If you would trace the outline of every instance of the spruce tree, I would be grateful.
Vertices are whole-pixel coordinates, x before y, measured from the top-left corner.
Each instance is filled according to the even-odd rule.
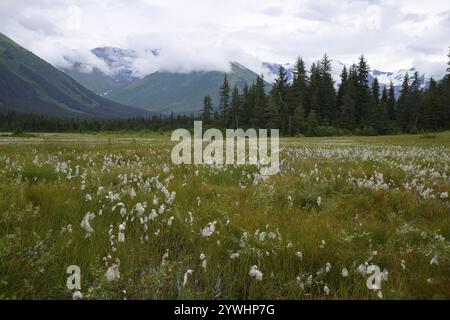
[[[300,103],[297,107],[294,112],[293,119],[293,134],[305,134],[306,132],[305,110],[303,106],[303,103]]]
[[[208,95],[204,97],[203,104],[202,119],[205,124],[210,124],[212,119],[213,111],[213,106],[211,96]]]
[[[358,83],[358,72],[356,66],[352,66],[347,76],[345,72],[343,72],[344,76],[343,79],[345,79],[344,83],[341,83],[340,89],[342,96],[342,100],[338,117],[337,121],[339,126],[344,129],[353,130],[357,127],[356,116],[356,103]]]
[[[293,81],[289,89],[288,94],[289,118],[290,130],[289,134],[298,133],[296,128],[298,125],[298,119],[294,119],[294,117],[298,116],[297,108],[301,105],[304,113],[304,106],[307,94],[308,78],[304,61],[300,56],[295,65]]]
[[[280,129],[280,118],[279,99],[275,93],[274,95],[272,91],[271,93],[268,97],[267,102],[265,106],[264,113],[265,124],[266,128],[271,129]]]
[[[254,114],[251,121],[251,126],[257,128],[261,128],[265,127],[266,123],[265,114],[267,102],[265,91],[265,83],[262,75],[257,77],[256,82],[254,102]]]
[[[270,93],[270,103],[274,105],[269,108],[269,110],[278,110],[279,122],[278,127],[282,133],[289,135],[292,127],[290,122],[289,113],[289,107],[287,98],[288,96],[289,85],[288,84],[287,73],[284,67],[280,65],[278,76],[275,80],[273,87]],[[272,126],[274,125],[272,122]]]
[[[331,72],[332,72],[331,61],[327,55],[325,54],[319,65],[319,72],[320,76],[319,81],[319,116],[322,121],[322,123],[326,124],[333,125],[336,118],[336,92],[334,86],[334,81]]]
[[[337,107],[339,110],[343,103],[343,95],[345,86],[348,79],[348,74],[347,67],[344,65],[343,69],[340,76],[340,83],[338,88],[337,97]]]
[[[370,88],[369,90],[368,79],[369,71],[370,69],[364,55],[361,55],[358,65],[357,70],[357,88],[356,111],[356,119],[359,126],[361,127],[369,125],[367,117],[368,118],[371,101]]]
[[[308,116],[310,112],[315,111],[317,117],[317,112],[319,111],[320,105],[320,72],[318,67],[313,63],[310,70],[310,80],[307,92],[306,104],[305,111]]]
[[[395,109],[396,103],[395,92],[395,88],[391,80],[389,87],[388,93],[387,108],[388,119],[392,122],[394,122],[396,119],[396,114],[395,116],[396,111],[396,107]]]
[[[406,132],[408,128],[409,118],[409,112],[410,90],[410,82],[409,75],[407,72],[406,74],[403,81],[399,99],[398,101],[397,114],[398,112],[397,120],[398,118],[398,123],[402,131]]]
[[[241,98],[237,86],[235,86],[232,91],[231,106],[230,115],[231,113],[231,128],[235,129],[239,128],[239,120],[241,105]]]
[[[229,83],[226,75],[225,74],[223,83],[219,90],[219,114],[220,114],[223,126],[226,127],[229,125],[230,103],[230,88]]]

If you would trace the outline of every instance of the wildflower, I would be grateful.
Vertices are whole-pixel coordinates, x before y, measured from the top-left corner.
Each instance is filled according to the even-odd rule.
[[[161,214],[163,214],[165,210],[165,208],[166,208],[164,204],[162,204],[159,209],[158,213]]]
[[[379,299],[383,299],[383,296],[381,290],[378,290],[377,295],[377,296]]]
[[[159,203],[158,199],[154,198],[152,203],[153,203],[154,206],[158,206],[159,204]]]
[[[83,296],[81,292],[79,291],[75,291],[74,293],[73,291],[72,298],[74,300],[79,300],[83,299]]]
[[[202,236],[205,237],[210,237],[215,231],[215,226],[217,222],[215,220],[212,224],[211,221],[202,231]]]
[[[430,262],[430,265],[436,265],[440,264],[438,262],[438,258],[437,256],[433,256],[433,257]]]
[[[202,253],[200,256],[200,260],[202,261],[207,258],[206,257],[206,256]]]
[[[317,199],[317,205],[320,206],[322,201],[321,197],[319,196]]]
[[[234,259],[232,260],[239,258],[240,255],[237,251],[236,253],[232,253],[230,256],[230,259]]]
[[[166,199],[167,200],[165,200],[167,204],[171,205],[174,201],[176,196],[176,192],[173,191]]]
[[[330,272],[331,268],[331,264],[327,262],[325,269],[325,272],[328,273]]]
[[[400,264],[403,270],[407,269],[406,268],[406,264],[405,260],[402,259]]]
[[[324,248],[326,244],[325,240],[321,240],[320,248],[323,249]]]
[[[343,278],[348,277],[349,272],[348,271],[346,268],[343,268],[341,273]]]
[[[303,259],[303,253],[301,252],[296,252],[295,255],[296,256],[301,260]]]
[[[168,221],[167,224],[169,226],[171,226],[173,222],[174,218],[174,216],[171,216]]]
[[[440,194],[440,198],[443,199],[447,199],[448,197],[448,192],[443,192]]]
[[[266,232],[260,232],[258,237],[259,241],[264,241],[266,236]]]
[[[125,240],[125,232],[124,234],[126,227],[126,222],[125,222],[121,224],[120,223],[119,228],[118,241],[120,242],[124,242]]]
[[[389,273],[385,268],[381,274],[381,280],[383,281],[387,281],[388,279],[388,275]]]
[[[127,211],[125,207],[122,207],[120,210],[120,215],[123,217],[126,215]]]
[[[188,279],[188,275],[192,275],[194,271],[190,269],[188,269],[184,275],[183,286],[184,287],[186,286]]]
[[[193,216],[191,212],[186,213],[189,215],[185,218],[185,222],[190,224],[191,225],[192,225],[194,218],[193,220]]]
[[[92,196],[90,194],[86,194],[85,197],[85,201],[87,202],[92,201]]]
[[[99,186],[97,193],[97,195],[99,195],[105,192],[105,190],[103,186]]]
[[[330,288],[329,290],[328,286],[325,285],[323,289],[325,294],[328,296],[330,293]]]
[[[134,189],[135,188],[131,188],[129,191],[129,194],[132,200],[133,199],[136,197],[136,193]]]
[[[358,266],[357,271],[358,273],[362,275],[366,275],[367,273],[367,266],[363,264],[362,264]]]
[[[118,207],[124,207],[124,204],[121,202],[118,203],[114,206],[113,206],[111,211],[114,212],[117,206]]]
[[[167,249],[166,252],[163,256],[161,262],[161,266],[165,266],[166,264],[166,260],[167,260],[169,256],[169,252]]]
[[[135,210],[139,216],[143,215],[145,211],[145,209],[141,203],[137,203],[135,207]]]
[[[254,278],[259,281],[261,281],[263,277],[263,273],[260,271],[259,271],[257,266],[255,265],[253,266],[252,266],[249,272],[249,275],[253,278]]]
[[[86,237],[90,237],[91,233],[95,232],[94,231],[94,230],[90,224],[90,220],[91,221],[95,218],[95,214],[90,212],[88,212],[84,217],[82,220],[81,224],[80,224],[83,229],[87,232]]]
[[[119,279],[120,277],[119,267],[118,264],[113,264],[113,265],[109,267],[106,273],[106,279],[110,282]]]
[[[156,211],[154,210],[156,209],[152,209],[152,210],[148,218],[152,221],[156,219],[157,215]]]

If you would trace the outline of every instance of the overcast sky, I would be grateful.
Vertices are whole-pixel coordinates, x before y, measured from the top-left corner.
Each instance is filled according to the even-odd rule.
[[[261,0],[209,0],[129,0],[125,1],[111,0],[94,1],[88,0],[0,0],[0,31],[53,64],[60,66],[64,64],[63,56],[76,56],[87,61],[93,60],[88,50],[101,46],[114,46],[133,49],[143,52],[146,48],[161,49],[160,57],[153,60],[143,54],[137,66],[143,74],[157,68],[172,71],[209,70],[225,70],[229,60],[238,61],[256,70],[262,61],[283,63],[293,62],[299,54],[309,62],[320,58],[325,52],[334,59],[346,63],[353,63],[362,52],[366,55],[371,66],[378,69],[389,71],[416,66],[420,71],[434,74],[444,71],[450,38],[450,0],[368,0],[285,0],[281,1]]]

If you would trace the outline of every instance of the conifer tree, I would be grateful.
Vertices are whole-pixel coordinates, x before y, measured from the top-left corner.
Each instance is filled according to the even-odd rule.
[[[212,119],[213,111],[213,106],[211,96],[208,95],[204,97],[203,104],[202,119],[205,124],[210,124]]]
[[[265,85],[263,76],[258,76],[256,80],[254,103],[255,104],[254,109],[254,114],[251,121],[251,126],[257,128],[264,128],[266,123],[265,114],[267,102],[265,91]]]
[[[241,106],[241,98],[237,86],[235,86],[232,92],[231,104],[231,108],[230,112],[231,116],[231,128],[235,129],[239,128],[239,118]]]
[[[287,73],[284,67],[280,65],[278,77],[275,80],[273,87],[270,93],[270,103],[273,104],[268,110],[274,111],[276,109],[278,112],[279,122],[278,127],[283,134],[289,134],[292,127],[290,123],[289,112],[289,107],[287,98],[289,86],[288,85]],[[274,124],[272,121],[272,127]]]
[[[331,72],[332,72],[331,61],[326,53],[319,64],[319,72],[320,76],[319,81],[319,115],[322,123],[332,125],[336,117],[336,92],[334,86],[334,81]]]
[[[393,84],[391,80],[389,87],[388,93],[387,108],[388,119],[391,121],[395,121],[396,117],[395,113],[396,111],[395,105],[396,107],[395,89]]]
[[[357,70],[357,88],[356,111],[356,121],[360,127],[367,126],[368,124],[368,116],[371,102],[370,91],[368,83],[369,67],[364,55],[361,55],[358,65]]]
[[[225,74],[223,83],[219,90],[219,113],[222,119],[222,123],[226,128],[229,124],[230,102],[230,88],[229,83],[226,75]]]
[[[318,67],[313,62],[310,69],[310,80],[307,93],[308,91],[306,102],[306,113],[308,116],[310,112],[314,110],[316,113],[316,117],[320,106],[320,98],[319,100],[320,92],[320,72]]]

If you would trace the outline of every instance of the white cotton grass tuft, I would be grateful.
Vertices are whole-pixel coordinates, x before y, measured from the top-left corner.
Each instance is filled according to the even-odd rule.
[[[317,199],[317,205],[320,206],[321,206],[322,200],[323,199],[319,196]]]
[[[210,237],[215,231],[215,227],[217,222],[215,220],[213,223],[209,222],[207,226],[203,229],[201,234],[202,234],[203,237]]]
[[[430,265],[437,265],[439,264],[438,259],[438,257],[437,256],[433,256],[433,257],[430,262]]]
[[[301,252],[296,252],[295,255],[297,257],[301,260],[303,259],[303,253]]]
[[[72,298],[74,300],[79,300],[83,299],[83,296],[81,292],[79,291],[75,291],[74,293],[73,291]]]
[[[156,209],[152,209],[150,214],[148,218],[152,221],[156,219],[158,215],[156,211],[154,210]]]
[[[348,277],[349,273],[347,269],[345,268],[343,268],[341,273],[343,278]]]
[[[107,281],[111,282],[112,281],[119,279],[120,277],[119,267],[118,264],[112,264],[108,269],[106,273],[106,277]]]
[[[255,265],[250,268],[249,275],[253,278],[258,281],[261,281],[263,278],[263,273],[257,269],[259,268]]]
[[[135,210],[138,215],[138,216],[142,216],[145,212],[145,209],[143,205],[140,202],[136,204],[135,209]]]
[[[91,221],[95,218],[95,214],[90,212],[88,212],[83,218],[81,224],[80,222],[80,226],[86,231],[86,238],[90,237],[94,230],[91,225],[90,222]]]
[[[323,290],[326,296],[327,294],[327,297],[330,293],[330,290],[328,286],[325,285],[323,289]]]
[[[406,268],[406,264],[405,260],[402,259],[400,263],[401,266],[404,271]]]
[[[321,240],[320,246],[319,246],[322,250],[326,245],[326,241],[325,240]]]
[[[126,222],[123,222],[123,223],[119,225],[119,229],[118,240],[120,242],[125,242],[125,236]]]
[[[379,299],[383,299],[383,295],[380,289],[379,291],[378,289],[377,296]]]
[[[193,274],[194,271],[190,269],[188,269],[184,275],[183,282],[183,287],[185,287],[187,283],[188,279],[188,276]]]
[[[230,259],[234,260],[235,259],[239,258],[240,254],[237,252],[235,253],[231,253],[230,255]]]

